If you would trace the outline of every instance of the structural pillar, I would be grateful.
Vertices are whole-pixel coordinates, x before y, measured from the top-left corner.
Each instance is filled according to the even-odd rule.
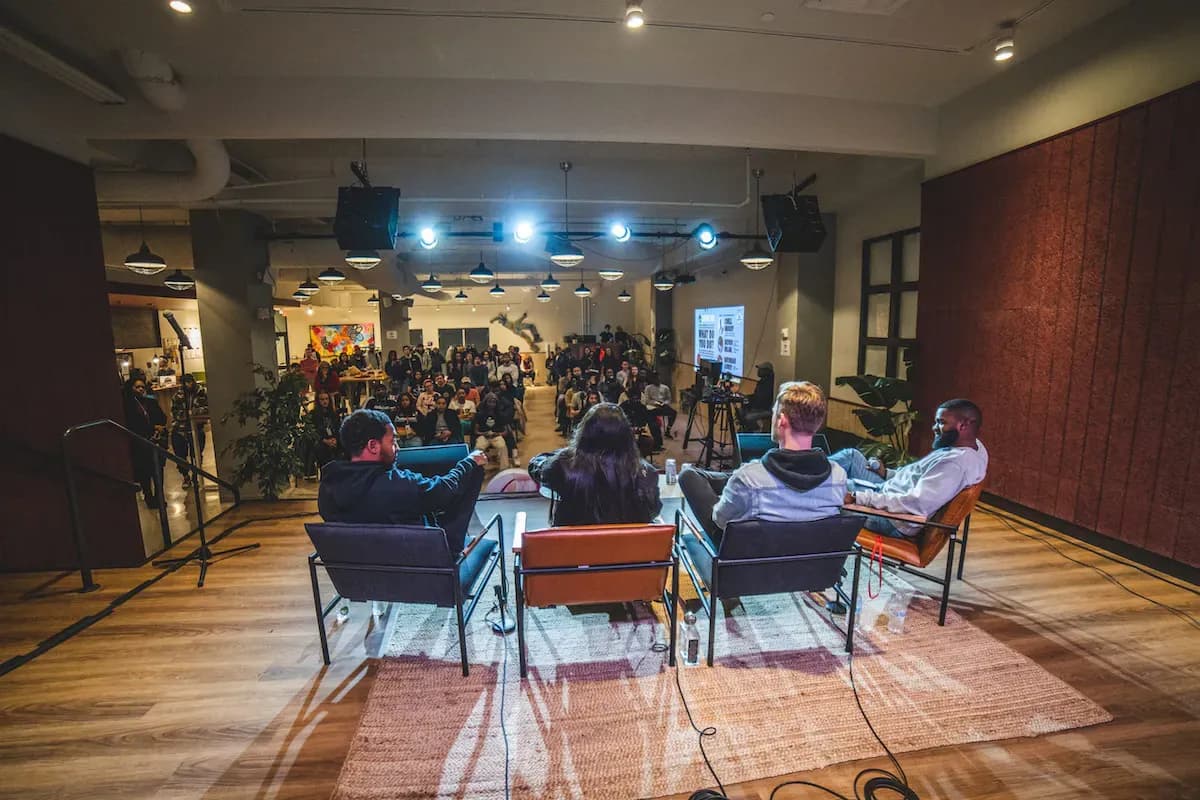
[[[273,319],[273,288],[268,281],[269,255],[267,241],[258,235],[267,225],[262,218],[244,211],[205,211],[190,211],[190,224],[200,325],[205,355],[205,378],[212,418],[211,433],[218,477],[228,480],[235,472],[235,458],[225,449],[236,439],[252,431],[233,422],[221,423],[221,417],[230,412],[237,396],[261,385],[262,381],[253,372],[253,365],[258,364],[274,369],[276,365],[275,329]],[[241,486],[243,497],[258,497],[257,485]]]
[[[410,321],[409,308],[404,301],[388,297],[380,297],[381,302],[378,307],[380,327],[380,335],[378,345],[382,358],[386,359],[387,353],[391,350],[401,351],[404,346],[409,344],[409,325]]]

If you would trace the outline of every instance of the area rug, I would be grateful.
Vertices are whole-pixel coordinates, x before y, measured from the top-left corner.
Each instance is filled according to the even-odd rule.
[[[503,695],[513,798],[653,798],[712,785],[661,645],[667,637],[661,604],[606,607],[531,609],[528,613],[529,678],[519,680],[515,634],[505,640],[492,633],[482,613],[469,626],[470,677],[461,677],[454,624],[447,609],[397,605],[394,631],[333,796],[341,800],[385,798],[504,798],[505,745],[499,720]],[[727,785],[882,754],[859,714],[852,694],[841,623],[804,596],[749,597],[718,620],[716,666],[684,668],[678,675],[697,725],[718,729],[704,744],[714,767]],[[913,599],[903,634],[889,635],[882,621],[857,635],[853,669],[861,700],[881,736],[895,752],[1042,734],[1111,721],[1109,713],[1029,660],[950,611],[944,628],[936,625],[937,601],[919,594]],[[508,649],[507,680],[501,680],[505,645]]]

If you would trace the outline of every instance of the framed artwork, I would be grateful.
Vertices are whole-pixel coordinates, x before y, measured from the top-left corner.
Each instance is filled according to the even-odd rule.
[[[374,323],[311,325],[309,329],[310,344],[322,358],[344,352],[352,353],[355,347],[367,348],[376,345]]]

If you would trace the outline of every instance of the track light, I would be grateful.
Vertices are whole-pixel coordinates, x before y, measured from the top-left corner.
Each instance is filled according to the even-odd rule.
[[[1010,26],[1002,30],[1000,37],[996,42],[994,46],[994,55],[993,57],[996,62],[1004,62],[1012,59],[1015,54],[1014,43],[1013,28]]]
[[[617,298],[619,302],[625,303],[629,302],[634,298],[627,291],[623,289]]]
[[[123,263],[125,267],[137,274],[146,276],[155,275],[166,269],[166,263],[164,259],[151,251],[144,240],[137,252],[126,256]]]
[[[624,23],[627,28],[634,29],[638,29],[643,27],[645,23],[644,13],[641,4],[638,0],[627,0],[624,18]]]
[[[559,289],[561,284],[549,273],[546,278],[540,283],[540,288],[547,292],[553,292]]]
[[[632,233],[630,227],[626,224],[622,222],[614,222],[610,227],[610,234],[616,242],[623,243],[630,240]]]
[[[419,231],[418,241],[421,247],[428,250],[435,248],[438,244],[438,238],[436,230],[431,227],[424,227]]]
[[[612,265],[601,268],[597,272],[598,276],[603,280],[608,281],[613,281],[618,280],[624,276],[624,271]]]
[[[193,13],[193,8],[191,4],[185,0],[171,0],[168,3],[168,7],[172,10],[180,14],[184,14],[184,15]]]
[[[497,280],[494,286],[489,290],[489,294],[494,297],[501,297],[505,295],[505,290],[501,286]]]
[[[185,291],[195,287],[195,281],[188,275],[177,269],[164,280],[164,285],[176,291]]]
[[[323,271],[318,276],[318,280],[328,284],[337,284],[347,279],[344,273],[334,267],[330,267]]]
[[[549,294],[543,289],[540,293],[534,297],[538,302],[545,303],[551,301],[551,295]]]
[[[654,275],[652,279],[652,284],[655,289],[661,291],[669,291],[674,288],[675,284],[674,280],[664,272],[659,272]]]
[[[714,228],[709,223],[703,223],[692,232],[702,250],[710,250],[716,247],[718,243],[718,237]]]
[[[296,291],[290,296],[295,300],[302,303],[307,302],[311,300],[311,296],[299,290]],[[171,288],[176,288],[172,286]]]
[[[493,271],[489,269],[483,261],[481,252],[481,259],[478,265],[468,275],[469,279],[474,282],[482,285],[492,281],[494,275]]]
[[[435,274],[431,273],[429,278],[421,284],[421,288],[426,291],[431,292],[439,291],[442,289],[442,285]]]
[[[591,296],[591,291],[585,284],[581,282],[580,286],[575,289],[574,293],[577,297],[584,298]]]
[[[468,296],[461,288],[454,297],[455,300],[459,302],[465,302],[468,298]]]
[[[381,262],[381,258],[376,250],[351,250],[346,253],[345,258],[347,264],[356,269],[363,270],[368,270],[373,268]]]
[[[516,243],[521,244],[528,243],[534,235],[535,231],[534,225],[528,221],[522,220],[517,223],[515,227],[513,236]]]

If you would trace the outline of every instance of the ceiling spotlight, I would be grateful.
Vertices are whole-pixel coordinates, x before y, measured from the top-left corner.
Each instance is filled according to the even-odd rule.
[[[601,268],[597,272],[598,276],[603,280],[608,281],[613,281],[618,280],[624,276],[624,271],[612,265]]]
[[[302,303],[307,302],[311,300],[311,296],[299,290],[296,291],[290,296],[295,300]]]
[[[559,240],[553,247],[550,259],[553,263],[560,267],[569,269],[578,266],[584,259],[584,255],[581,249],[577,246],[572,244],[568,241],[563,240]]]
[[[674,280],[664,272],[659,272],[654,275],[652,279],[652,284],[655,289],[661,291],[669,291],[674,288],[675,284]]]
[[[591,291],[585,284],[581,282],[580,286],[575,289],[574,293],[577,297],[584,298],[591,296]]]
[[[617,298],[619,302],[625,303],[629,302],[634,298],[627,291],[623,289]]]
[[[516,243],[521,244],[528,243],[534,235],[535,231],[534,226],[531,222],[522,220],[518,222],[515,227],[513,236]]]
[[[455,300],[459,302],[465,302],[468,298],[468,296],[461,288],[454,297]]]
[[[178,269],[164,280],[165,285],[175,291],[185,291],[195,286],[195,281],[188,275]]]
[[[560,288],[560,282],[555,279],[551,274],[548,274],[546,278],[540,283],[540,288],[547,292],[553,292]]]
[[[551,301],[551,295],[544,290],[542,290],[534,297],[538,302],[545,303]]]
[[[638,29],[643,27],[645,23],[644,13],[641,4],[638,0],[627,0],[624,18],[624,24],[629,28],[634,29]]]
[[[1010,26],[1001,31],[1001,33],[994,46],[994,53],[993,57],[996,62],[1004,62],[1012,59],[1015,53],[1014,44],[1013,28]]]
[[[704,223],[697,227],[693,233],[701,249],[706,250],[710,250],[716,247],[718,243],[718,238],[714,228],[709,223]]]
[[[334,267],[330,267],[323,271],[317,276],[319,281],[329,284],[337,284],[347,279],[344,273]]]
[[[185,0],[171,0],[168,3],[168,7],[172,10],[180,14],[190,14],[193,12],[193,8],[191,4]]]
[[[311,316],[315,313],[312,306],[308,306],[305,310],[307,315]]]
[[[482,285],[492,281],[494,277],[493,271],[488,268],[482,259],[481,253],[481,260],[477,266],[468,275],[469,279],[474,282]]]
[[[126,256],[123,263],[125,267],[137,274],[149,276],[157,274],[166,269],[166,263],[164,259],[151,251],[144,240],[137,252]]]
[[[500,285],[497,279],[494,286],[489,290],[489,294],[494,297],[499,297],[504,296],[505,290]]]
[[[435,229],[431,227],[425,227],[420,230],[418,239],[420,246],[427,250],[435,248],[438,243],[438,237]]]
[[[421,284],[421,288],[426,291],[431,292],[439,291],[442,289],[442,285],[435,274],[431,273],[429,278]]]
[[[614,222],[610,227],[610,234],[616,242],[623,243],[630,240],[632,233],[629,226],[622,222]]]
[[[363,270],[368,270],[373,268],[381,262],[381,258],[376,250],[351,250],[346,253],[345,258],[347,264],[356,269]]]
[[[306,274],[306,280],[299,285],[298,291],[303,292],[308,295],[313,295],[320,291],[320,285],[312,281],[311,277]]]

